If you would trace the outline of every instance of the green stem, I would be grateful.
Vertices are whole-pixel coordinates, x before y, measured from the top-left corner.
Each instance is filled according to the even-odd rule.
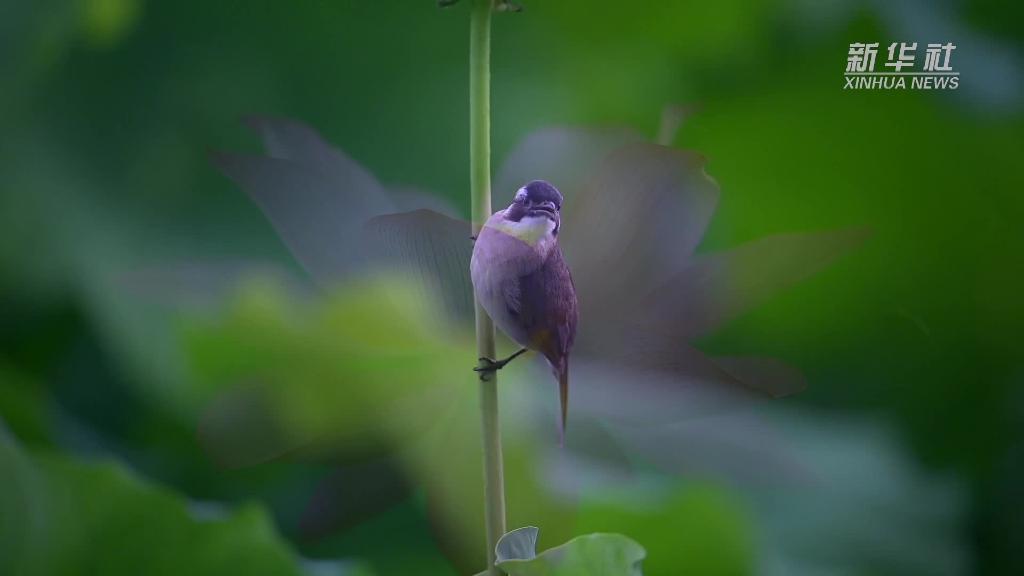
[[[490,172],[490,27],[492,0],[473,0],[470,35],[470,154],[471,176],[471,207],[474,236],[478,235],[480,229],[491,213]],[[498,411],[497,377],[495,372],[484,372],[480,380],[480,407],[482,424],[485,488],[485,517],[487,542],[488,574],[498,576],[502,572],[494,566],[496,543],[506,530],[502,451]],[[477,351],[479,357],[495,358],[495,335],[493,323],[477,301],[475,308]]]

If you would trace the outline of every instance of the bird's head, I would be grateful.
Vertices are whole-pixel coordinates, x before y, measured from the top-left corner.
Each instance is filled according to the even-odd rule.
[[[513,201],[504,212],[504,217],[506,221],[517,223],[522,226],[550,227],[552,235],[557,235],[560,225],[560,212],[563,198],[560,192],[551,184],[542,180],[533,180],[518,190]]]

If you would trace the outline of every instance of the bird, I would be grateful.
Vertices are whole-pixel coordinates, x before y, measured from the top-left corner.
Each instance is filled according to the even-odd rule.
[[[511,204],[488,218],[475,238],[470,265],[471,278],[476,298],[499,329],[523,348],[503,360],[481,358],[476,371],[481,373],[481,378],[502,368],[515,358],[528,351],[538,351],[547,361],[558,383],[560,404],[560,433],[564,441],[568,404],[569,356],[575,339],[578,320],[577,296],[571,274],[558,242],[561,225],[562,195],[555,186],[543,180],[534,180],[518,189]]]

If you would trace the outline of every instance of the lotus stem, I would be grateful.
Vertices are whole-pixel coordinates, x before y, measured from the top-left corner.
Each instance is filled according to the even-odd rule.
[[[490,164],[490,43],[492,0],[473,0],[470,33],[470,141],[471,205],[473,236],[477,235],[491,213]],[[488,569],[488,575],[498,576],[502,573],[495,565],[495,546],[506,530],[502,450],[498,406],[497,373],[492,371],[482,373],[479,383],[485,488],[485,515]],[[495,331],[492,321],[479,303],[475,301],[475,325],[478,357],[495,358]]]

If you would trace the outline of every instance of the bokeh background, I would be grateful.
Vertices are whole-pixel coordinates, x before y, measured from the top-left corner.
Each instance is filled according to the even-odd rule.
[[[299,313],[291,297],[257,274],[225,288],[231,267],[256,261],[301,277],[302,273],[259,209],[209,162],[210,151],[259,149],[241,118],[261,113],[304,120],[387,183],[430,191],[468,213],[467,6],[440,10],[430,1],[221,2],[118,0],[4,1],[0,10],[0,370],[0,574],[206,573],[329,574],[457,574],[471,564],[442,536],[421,485],[448,481],[433,467],[426,478],[398,473],[372,449],[315,451],[237,467],[219,465],[196,431],[211,401],[209,382],[235,374],[259,350],[269,370],[296,370],[309,380],[346,369],[329,344],[347,329],[374,339],[371,285]],[[705,473],[638,476],[657,484],[626,497],[606,490],[589,495],[569,531],[616,530],[646,546],[650,574],[1024,574],[1024,372],[1020,326],[1024,325],[1024,169],[1024,14],[1015,2],[909,1],[525,2],[525,12],[495,16],[493,55],[493,149],[495,166],[530,131],[547,125],[627,126],[653,136],[666,103],[695,106],[673,144],[701,151],[723,194],[700,251],[711,251],[779,232],[867,226],[872,238],[851,254],[700,342],[702,350],[773,356],[801,369],[809,383],[805,392],[754,409],[784,450],[815,476],[813,487],[746,474],[742,483]],[[842,91],[847,45],[856,41],[953,42],[962,87],[954,92]],[[193,263],[192,276],[146,299],[127,278],[177,262]],[[715,441],[752,446],[746,419],[726,415]],[[508,483],[526,482],[543,464],[511,464]],[[289,417],[314,420],[335,416],[297,401]],[[475,464],[446,472],[477,482]],[[668,494],[653,505],[635,502],[636,493]],[[445,363],[468,370],[470,357]],[[323,515],[307,517],[311,499]],[[213,304],[202,296],[228,294]]]

